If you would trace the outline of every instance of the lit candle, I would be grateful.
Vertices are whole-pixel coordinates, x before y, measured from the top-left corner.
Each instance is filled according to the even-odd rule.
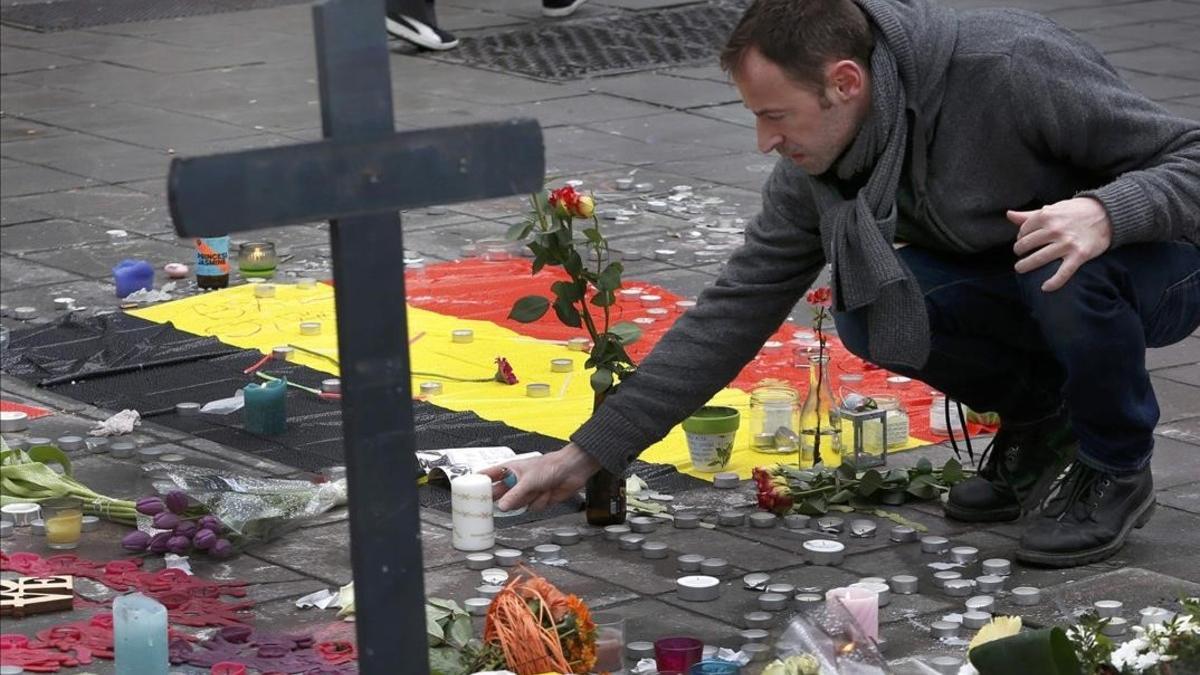
[[[877,595],[873,592],[862,588],[847,587],[831,589],[826,595],[826,600],[829,611],[834,612],[840,604],[859,627],[865,636],[873,640],[878,640],[878,617],[879,601]]]
[[[452,544],[456,549],[464,551],[478,551],[490,548],[494,545],[495,540],[492,501],[492,484],[490,478],[481,474],[467,474],[451,480],[452,522]]]
[[[238,265],[241,275],[246,278],[269,278],[274,275],[278,262],[275,245],[269,242],[252,242],[239,245]]]
[[[267,435],[277,435],[286,431],[286,380],[282,378],[260,384],[248,384],[243,390],[245,404],[244,413],[244,424],[247,431]]]
[[[169,666],[168,655],[167,611],[163,605],[154,600],[138,593],[116,597],[113,606],[115,667],[117,672],[144,675],[166,675]]]

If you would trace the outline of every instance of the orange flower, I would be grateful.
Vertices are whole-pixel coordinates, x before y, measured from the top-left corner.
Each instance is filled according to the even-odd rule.
[[[590,611],[584,602],[576,596],[570,595],[565,599],[574,625],[573,631],[564,639],[563,650],[564,655],[572,667],[574,673],[590,673],[597,660],[596,647],[596,627],[590,615]]]

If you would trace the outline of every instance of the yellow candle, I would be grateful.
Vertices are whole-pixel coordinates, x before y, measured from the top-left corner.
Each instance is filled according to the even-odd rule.
[[[47,543],[52,547],[72,547],[79,542],[81,534],[82,510],[62,511],[47,519],[45,523]]]

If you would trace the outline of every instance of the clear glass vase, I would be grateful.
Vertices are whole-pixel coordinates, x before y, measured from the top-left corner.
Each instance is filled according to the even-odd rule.
[[[833,394],[829,374],[829,357],[824,355],[812,355],[809,360],[810,379],[808,393],[801,410],[800,421],[800,467],[807,468],[819,461],[826,467],[832,468],[841,465],[840,425],[836,412],[838,404]]]

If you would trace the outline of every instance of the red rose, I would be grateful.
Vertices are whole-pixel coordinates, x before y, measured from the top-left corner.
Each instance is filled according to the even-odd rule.
[[[572,186],[566,186],[555,190],[551,191],[548,201],[550,205],[554,208],[560,217],[571,217],[579,212],[579,202],[580,196]]]
[[[828,287],[821,287],[810,290],[806,296],[807,302],[812,305],[822,307],[829,307],[831,303],[831,289]]]
[[[518,384],[518,380],[509,362],[503,357],[498,357],[494,360],[497,366],[497,371],[494,377],[496,381],[510,385]]]

